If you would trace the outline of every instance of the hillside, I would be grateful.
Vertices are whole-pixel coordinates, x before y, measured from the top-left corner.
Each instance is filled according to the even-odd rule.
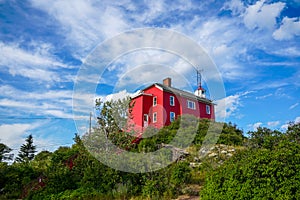
[[[28,162],[16,162],[11,165],[1,162],[0,173],[1,199],[14,199],[18,198],[33,199],[177,199],[183,199],[196,198],[200,194],[202,199],[226,199],[267,197],[272,198],[279,197],[287,199],[299,199],[300,175],[299,170],[300,166],[300,124],[292,124],[285,133],[264,128],[260,128],[254,132],[250,132],[250,138],[245,138],[242,131],[230,123],[225,123],[217,144],[208,149],[201,147],[209,122],[208,120],[200,120],[195,139],[190,147],[183,149],[176,147],[168,147],[174,149],[182,155],[169,166],[156,171],[152,171],[145,173],[129,173],[115,170],[101,163],[87,152],[82,140],[79,136],[75,136],[73,147],[61,147],[53,152],[44,151],[37,154],[33,160]],[[142,140],[137,144],[131,144],[132,136],[113,132],[110,137],[116,144],[125,147],[128,143],[127,150],[134,152],[145,152],[154,151],[168,144],[175,135],[180,123],[180,119],[174,122],[169,126],[158,131],[156,135]],[[203,151],[207,151],[206,156],[202,157]]]

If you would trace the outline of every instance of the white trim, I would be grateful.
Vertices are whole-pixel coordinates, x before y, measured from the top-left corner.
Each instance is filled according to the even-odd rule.
[[[156,106],[157,104],[157,96],[154,96],[153,99],[153,106]],[[155,101],[154,102],[154,100],[155,100]],[[154,105],[154,103],[155,103],[155,104]]]
[[[211,109],[210,105],[206,105],[206,114],[211,114]]]
[[[175,97],[171,95],[170,96],[169,98],[170,106],[175,106]],[[172,101],[173,103],[172,105],[171,103],[171,98],[174,100]]]
[[[156,87],[162,91],[163,91],[163,88],[159,86],[156,84],[155,83],[155,87]]]
[[[187,108],[194,110],[196,110],[196,105],[194,101],[187,100]],[[193,106],[191,107],[189,106],[190,104],[191,102]]]
[[[172,122],[176,119],[176,115],[175,112],[170,112],[170,122]],[[172,121],[172,117],[171,117],[174,113],[174,117]]]
[[[153,115],[153,123],[156,123],[157,121],[157,112],[154,112]]]

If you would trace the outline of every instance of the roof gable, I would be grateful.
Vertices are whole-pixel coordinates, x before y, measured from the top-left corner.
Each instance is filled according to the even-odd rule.
[[[162,90],[162,91],[171,93],[177,95],[193,100],[195,100],[209,104],[213,104],[214,103],[210,100],[209,99],[197,96],[195,94],[182,90],[172,87],[167,86],[159,83],[155,83],[143,89],[142,92],[152,87],[156,87]]]

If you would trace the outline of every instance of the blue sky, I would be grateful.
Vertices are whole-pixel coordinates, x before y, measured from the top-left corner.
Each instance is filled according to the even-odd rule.
[[[39,150],[52,150],[61,145],[70,145],[76,129],[74,122],[72,109],[73,87],[79,70],[90,54],[99,44],[125,31],[148,27],[164,28],[176,31],[192,39],[203,48],[215,63],[223,79],[226,92],[226,98],[215,100],[220,108],[226,101],[226,121],[235,123],[246,132],[260,126],[264,126],[274,129],[284,129],[289,121],[300,121],[300,22],[299,18],[300,8],[300,0],[282,1],[242,1],[238,0],[224,1],[209,0],[205,1],[188,0],[182,1],[138,1],[122,0],[118,1],[52,0],[0,0],[0,141],[15,149],[19,148],[28,134],[32,133]],[[196,76],[179,57],[159,50],[141,50],[124,56],[111,63],[101,78],[95,95],[104,96],[113,93],[133,93],[140,86],[159,81],[164,77],[170,76],[174,78],[173,85],[186,90],[186,86],[176,78],[178,74],[191,81],[192,87],[196,87]],[[162,73],[154,67],[141,67],[145,63],[153,61],[171,67]],[[88,121],[78,129],[85,130],[88,126]],[[219,117],[224,117],[225,112],[218,112]],[[81,99],[86,100],[84,94]]]

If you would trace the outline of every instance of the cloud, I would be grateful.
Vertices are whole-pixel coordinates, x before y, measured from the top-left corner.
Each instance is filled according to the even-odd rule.
[[[272,122],[267,122],[267,125],[270,127],[275,127],[279,125],[280,123],[280,121],[270,121]]]
[[[123,90],[121,91],[116,93],[110,94],[102,98],[103,101],[119,100],[120,98],[120,100],[125,98],[129,96],[130,97],[132,97],[138,93],[130,93],[125,90]],[[139,92],[138,90],[137,92]]]
[[[118,6],[111,6],[108,1],[103,1],[99,2],[80,0],[73,1],[63,0],[58,0],[54,1],[50,0],[41,1],[37,0],[31,0],[32,5],[37,9],[45,11],[56,21],[61,24],[61,28],[60,33],[63,34],[72,50],[74,55],[80,59],[83,59],[95,46],[105,39],[113,36],[131,27],[127,23],[127,19],[120,10]]]
[[[28,78],[32,80],[39,81],[45,81],[52,82],[63,81],[62,77],[59,73],[55,71],[55,69],[70,68],[69,66],[61,62],[51,54],[49,49],[49,45],[43,43],[39,45],[35,44],[34,46],[39,46],[35,49],[31,50],[25,50],[19,47],[19,44],[16,43],[12,44],[6,44],[0,41],[0,57],[1,55],[0,65],[2,68],[7,69],[9,74],[13,76],[17,76],[16,75]]]
[[[288,48],[283,48],[273,51],[272,54],[279,55],[279,56],[292,57],[299,57],[300,55],[300,49],[297,47],[286,47]],[[290,63],[285,62],[281,62],[278,64],[285,65],[294,64],[295,66],[295,63],[288,62]]]
[[[229,117],[237,110],[240,105],[240,96],[236,94],[237,95],[232,95],[225,98],[221,100],[217,100],[216,103],[216,118],[222,118]]]
[[[262,96],[258,96],[254,98],[257,99],[261,99],[259,100],[264,99],[265,99],[274,95],[271,93],[269,94],[268,94]]]
[[[300,21],[298,16],[298,18],[294,18],[284,17],[282,21],[281,25],[273,34],[273,38],[276,40],[290,40],[297,36],[300,36]]]
[[[23,140],[24,136],[31,134],[29,132],[34,129],[42,125],[39,123],[16,123],[14,124],[1,124],[0,127],[1,132],[0,136],[1,142],[7,145],[12,148],[19,148],[19,145],[23,143]]]
[[[245,91],[247,92],[240,93],[233,95],[228,96],[215,102],[217,104],[216,107],[216,117],[219,118],[223,119],[226,117],[235,116],[239,113],[236,112],[240,109],[239,108],[243,106],[241,102],[242,98],[247,98],[248,96],[246,95],[253,93],[253,91]]]
[[[39,116],[43,116],[48,115],[49,117],[70,118],[72,117],[71,113],[72,103],[72,90],[61,90],[37,91],[29,91],[19,90],[9,85],[2,85],[0,88],[0,106],[7,117],[13,117]],[[16,112],[12,112],[13,109]]]
[[[253,124],[249,124],[248,127],[252,129],[253,131],[257,131],[258,128],[262,126],[263,123],[261,122],[257,122]]]
[[[230,0],[232,1],[225,2],[225,3],[222,9],[226,10],[230,10],[232,13],[232,15],[239,15],[239,14],[244,12],[245,8],[245,7],[241,1],[239,0]]]
[[[294,104],[289,107],[289,110],[291,110],[295,108],[300,104],[298,102]]]
[[[290,122],[288,122],[284,124],[281,126],[281,129],[285,130],[290,126]],[[298,117],[297,117],[292,121],[290,121],[296,124],[300,123],[300,116]]]
[[[251,30],[256,29],[254,28],[273,30],[276,24],[276,19],[284,8],[285,7],[285,3],[279,2],[268,4],[265,3],[265,0],[259,0],[261,1],[257,1],[254,5],[249,5],[244,14],[244,23],[247,28]]]

